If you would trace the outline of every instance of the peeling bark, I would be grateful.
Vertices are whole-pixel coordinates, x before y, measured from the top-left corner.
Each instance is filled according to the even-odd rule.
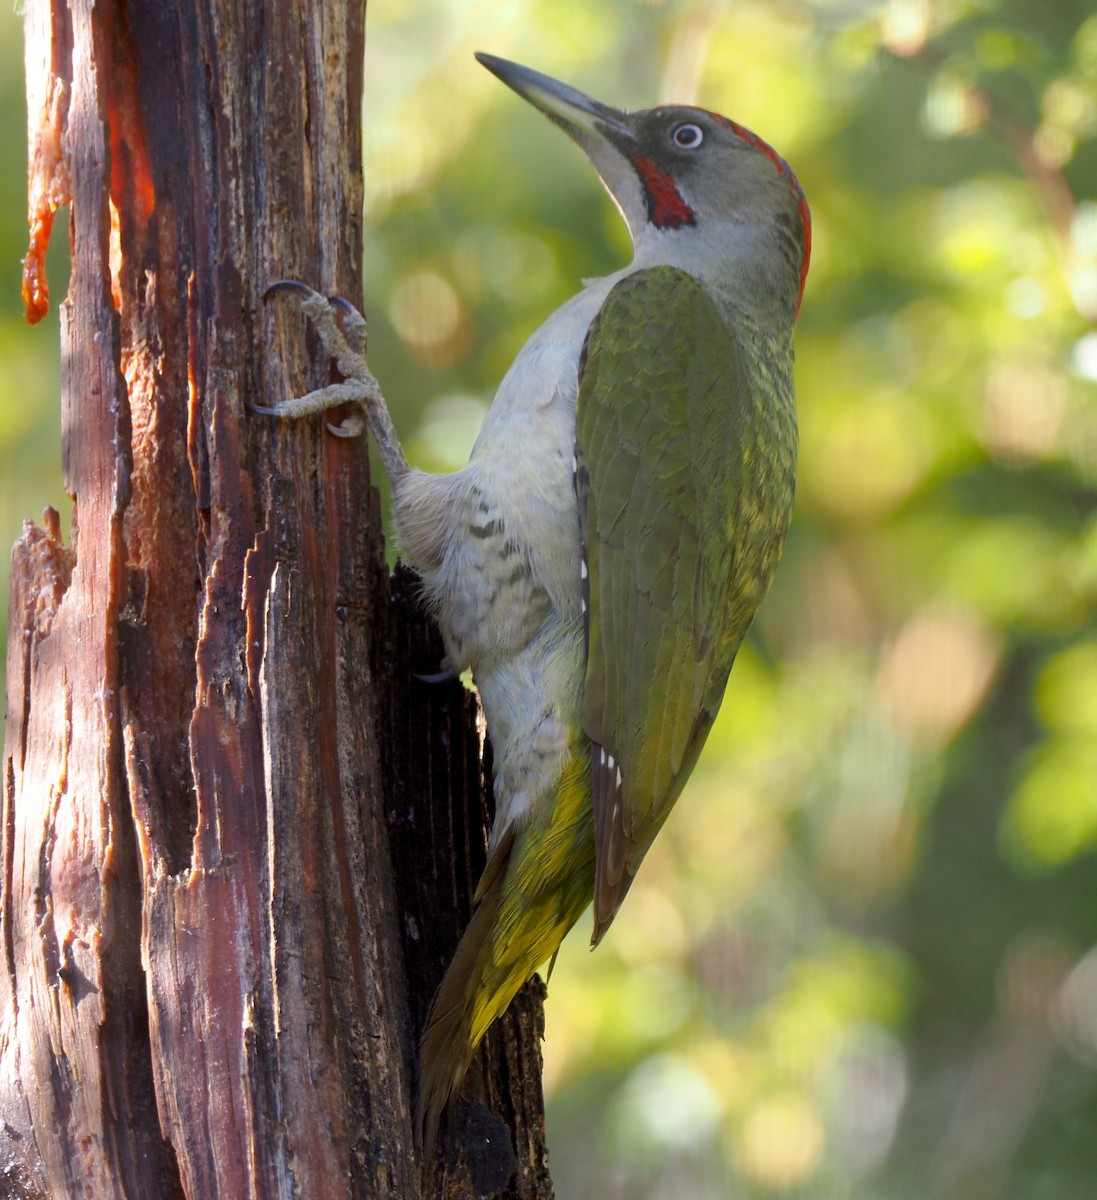
[[[416,682],[442,655],[404,573],[389,582],[364,445],[326,437],[320,421],[289,426],[248,416],[249,405],[310,389],[328,378],[299,318],[260,299],[270,280],[291,275],[353,298],[360,294],[361,207],[360,100],[365,8],[354,0],[295,5],[247,0],[130,4],[123,0],[27,0],[30,246],[23,286],[29,320],[49,301],[42,263],[54,209],[72,204],[73,275],[62,313],[62,459],[73,506],[72,546],[63,545],[56,513],[27,528],[13,554],[3,791],[0,1011],[0,1186],[16,1196],[120,1198],[415,1197],[422,1193],[411,1120],[417,1029],[462,925],[482,861],[490,803],[473,699],[459,686]],[[540,1100],[540,984],[532,983],[486,1042],[451,1126],[429,1195],[550,1197]]]

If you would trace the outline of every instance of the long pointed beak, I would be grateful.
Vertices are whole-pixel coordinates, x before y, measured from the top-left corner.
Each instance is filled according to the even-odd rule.
[[[476,53],[477,60],[522,97],[530,102],[570,136],[586,154],[621,213],[634,239],[645,224],[646,201],[639,183],[635,161],[639,153],[639,147],[627,114],[602,103],[567,85],[531,69],[488,54]]]
[[[616,142],[624,139],[631,144],[633,136],[623,120],[624,114],[555,79],[526,67],[489,54],[477,52],[475,58],[509,87],[562,127],[586,149],[591,134]]]

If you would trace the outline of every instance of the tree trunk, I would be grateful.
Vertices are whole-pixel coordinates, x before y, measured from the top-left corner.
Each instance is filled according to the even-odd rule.
[[[423,1193],[411,1131],[416,1039],[431,993],[454,946],[483,857],[490,803],[473,699],[458,685],[419,684],[413,673],[437,670],[439,641],[415,607],[413,578],[387,575],[365,445],[328,437],[321,421],[284,426],[247,409],[327,382],[328,366],[290,305],[261,303],[268,283],[289,276],[353,298],[360,294],[362,184],[359,123],[364,31],[363,0],[159,0],[26,0],[31,246],[24,275],[29,318],[45,310],[43,259],[53,208],[71,203],[72,280],[62,311],[62,458],[73,509],[71,546],[64,546],[56,513],[27,528],[13,555],[3,787],[3,970],[0,974],[0,1195],[140,1199],[415,1197]],[[477,1059],[427,1194],[548,1197],[539,1068],[540,984],[528,986]]]

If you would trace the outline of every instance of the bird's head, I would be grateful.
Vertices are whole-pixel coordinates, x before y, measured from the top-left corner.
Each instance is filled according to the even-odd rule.
[[[812,221],[804,192],[790,167],[768,143],[735,122],[706,110],[689,106],[664,106],[629,113],[612,108],[546,75],[489,54],[476,54],[482,64],[567,132],[584,150],[623,215],[639,258],[676,262],[735,290],[764,291],[782,307],[798,314],[810,257]]]

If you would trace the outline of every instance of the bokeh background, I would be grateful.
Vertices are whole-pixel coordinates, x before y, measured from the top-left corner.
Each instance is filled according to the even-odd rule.
[[[694,100],[753,127],[791,160],[813,204],[816,246],[797,342],[802,461],[796,519],[779,576],[739,662],[707,752],[602,948],[588,954],[586,921],[565,944],[550,983],[545,1050],[551,1160],[559,1200],[794,1197],[869,1200],[1083,1200],[1097,1187],[1097,338],[1097,20],[1090,0],[777,0],[371,0],[368,60],[366,285],[372,359],[413,460],[437,471],[462,465],[498,380],[528,333],[586,277],[614,270],[629,254],[625,231],[578,150],[473,62],[474,48],[524,61],[624,107]],[[25,163],[19,17],[6,5],[0,21],[0,541],[6,547],[46,502],[67,510],[59,475],[57,318],[27,329],[18,309]],[[55,298],[64,295],[64,228],[50,259]]]

